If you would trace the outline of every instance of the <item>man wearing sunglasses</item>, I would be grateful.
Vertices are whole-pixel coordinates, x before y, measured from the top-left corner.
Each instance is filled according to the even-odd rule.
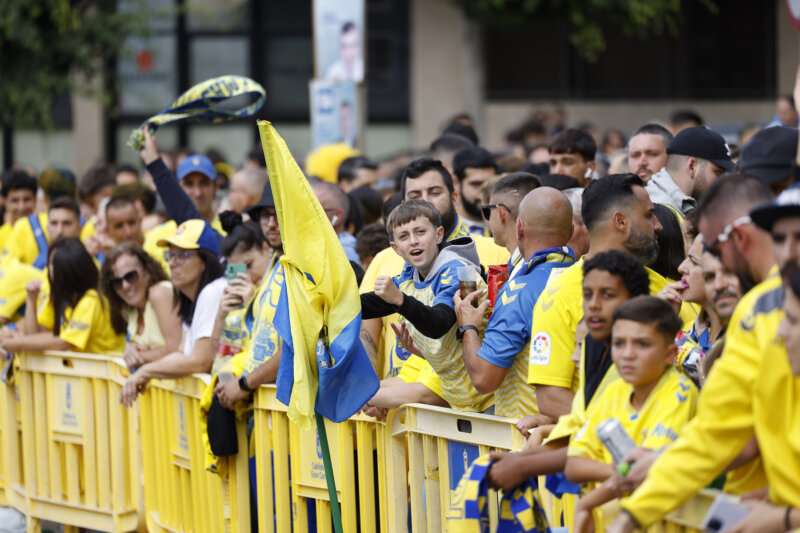
[[[797,270],[800,262],[800,190],[793,186],[772,201],[769,186],[744,174],[734,174],[720,180],[711,186],[701,200],[699,226],[706,239],[706,251],[718,256],[723,265],[751,283],[759,283],[740,299],[731,319],[724,351],[705,382],[695,418],[675,443],[654,462],[643,483],[622,505],[623,511],[610,531],[620,532],[648,526],[697,492],[723,471],[743,448],[755,430],[768,476],[775,462],[791,460],[785,452],[774,448],[775,439],[763,439],[757,428],[765,426],[764,414],[755,410],[754,398],[759,392],[762,369],[767,361],[777,361],[772,351],[786,349],[775,341],[777,328],[782,318],[783,288],[781,274],[788,276]],[[753,480],[764,482],[764,470],[756,463],[748,475],[728,480],[724,491],[738,493],[757,488]],[[797,489],[784,482],[793,476],[776,477],[777,483],[770,482],[770,497],[786,504]],[[785,406],[776,404],[769,409],[767,425],[783,420],[781,411]],[[787,443],[790,435],[783,433],[783,438]]]
[[[519,211],[519,206],[523,199],[528,193],[541,186],[539,178],[527,172],[516,172],[501,178],[494,186],[490,200],[490,204],[481,206],[483,216],[487,221],[495,243],[506,248],[512,254],[508,264],[509,270],[509,281],[519,271],[524,260],[517,245],[517,215]]]

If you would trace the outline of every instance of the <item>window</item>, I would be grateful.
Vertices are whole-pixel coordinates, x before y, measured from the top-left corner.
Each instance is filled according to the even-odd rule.
[[[717,2],[720,14],[714,15],[697,3],[682,3],[682,22],[677,36],[666,33],[645,41],[625,36],[618,27],[606,26],[604,33],[608,47],[595,63],[586,62],[569,43],[567,23],[542,17],[521,27],[486,28],[486,92],[489,99],[568,98],[672,99],[677,98],[765,98],[773,96],[776,82],[775,2],[749,2],[745,0]]]

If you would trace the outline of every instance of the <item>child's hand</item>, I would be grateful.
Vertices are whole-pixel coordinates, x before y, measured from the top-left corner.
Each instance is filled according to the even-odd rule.
[[[579,506],[576,510],[574,519],[573,532],[576,533],[594,533],[595,529],[594,526],[594,522],[591,510],[583,509]]]
[[[391,277],[387,276],[379,276],[376,280],[374,290],[375,293],[386,302],[398,307],[402,305],[404,296],[402,292],[395,285]]]
[[[391,326],[398,338],[402,347],[410,353],[424,358],[424,356],[418,348],[411,337],[410,330],[405,322],[401,322],[399,325],[395,323],[391,323]]]
[[[505,493],[508,493],[525,481],[528,477],[523,466],[527,456],[522,456],[518,453],[500,452],[492,452],[489,459],[493,461],[487,475],[490,487],[501,490]]]
[[[632,463],[630,469],[624,477],[620,478],[618,487],[614,487],[621,493],[631,493],[643,482],[650,468],[658,456],[653,450],[642,448],[637,448],[624,459],[627,463]]]
[[[553,424],[554,420],[548,416],[540,414],[536,415],[529,415],[524,417],[517,421],[516,426],[517,430],[527,439],[529,435],[529,430],[544,425]]]
[[[454,294],[454,308],[456,312],[458,323],[461,325],[471,325],[478,327],[482,324],[485,314],[490,304],[488,298],[482,302],[477,307],[473,306],[484,293],[482,289],[469,294],[462,300],[460,295],[460,291],[456,290]]]
[[[549,435],[554,428],[556,424],[545,424],[537,427],[531,430],[525,444],[523,449],[532,449],[540,446]]]

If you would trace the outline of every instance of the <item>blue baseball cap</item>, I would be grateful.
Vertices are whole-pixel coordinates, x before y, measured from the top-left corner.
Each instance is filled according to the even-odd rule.
[[[177,171],[177,177],[179,181],[188,175],[197,172],[207,177],[213,181],[216,179],[217,172],[213,164],[209,158],[205,156],[197,154],[192,154],[185,158],[180,164]]]

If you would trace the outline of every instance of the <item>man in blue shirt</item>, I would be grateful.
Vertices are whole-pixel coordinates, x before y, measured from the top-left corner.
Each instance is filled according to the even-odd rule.
[[[533,309],[548,281],[574,262],[573,251],[565,245],[572,233],[572,207],[568,199],[558,190],[548,187],[539,187],[527,194],[520,204],[517,222],[517,244],[525,261],[521,271],[510,281],[504,285],[498,295],[482,343],[477,330],[489,305],[487,301],[474,308],[472,304],[480,296],[480,292],[471,294],[462,300],[457,292],[454,298],[463,346],[463,356],[466,367],[476,389],[483,393],[495,392],[495,414],[516,419],[538,413],[534,388],[527,383],[528,358]]]

